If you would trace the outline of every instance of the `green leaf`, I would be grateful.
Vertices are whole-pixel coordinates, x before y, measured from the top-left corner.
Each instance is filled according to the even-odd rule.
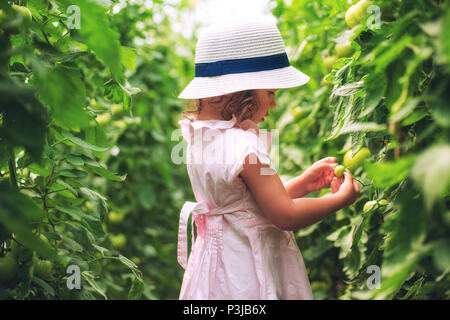
[[[387,79],[384,73],[379,73],[371,72],[364,81],[365,88],[366,94],[364,104],[364,109],[357,118],[362,118],[366,116],[376,109],[378,105],[383,98],[386,90],[387,84]]]
[[[102,238],[106,235],[104,231],[100,221],[98,217],[87,214],[77,208],[60,206],[56,205],[55,208],[60,211],[65,213],[71,216],[74,220],[79,221],[97,238]]]
[[[392,218],[388,227],[390,233],[388,238],[383,256],[381,288],[375,291],[373,296],[377,299],[391,299],[398,291],[410,272],[418,262],[431,248],[429,245],[424,245],[428,223],[428,219],[423,206],[422,199],[416,196],[414,190],[405,188],[399,195],[395,201],[395,206],[398,210]]]
[[[430,211],[434,202],[440,197],[446,194],[450,191],[450,145],[437,145],[428,149],[418,156],[415,162],[411,173],[417,185],[423,192],[425,199],[426,208],[428,212]]]
[[[85,141],[90,144],[93,145],[100,147],[107,147],[108,145],[108,139],[104,130],[101,125],[99,125],[96,121],[95,125],[90,127],[85,130]],[[102,158],[103,152],[96,151],[94,150],[93,154],[98,158]],[[85,163],[86,162],[90,160],[85,159]]]
[[[92,170],[96,173],[110,180],[115,181],[124,181],[126,178],[127,174],[125,174],[121,176],[115,174],[111,172],[105,168],[101,166],[97,167],[92,167]]]
[[[32,281],[43,289],[44,289],[44,293],[48,296],[53,297],[55,296],[55,292],[53,288],[45,281],[41,279],[38,277],[34,276]]]
[[[33,163],[28,165],[28,169],[35,174],[40,175],[38,176],[46,177],[50,175],[51,174],[51,170],[44,167],[36,163]]]
[[[35,85],[39,90],[39,97],[42,102],[48,105],[52,108],[52,115],[56,124],[65,129],[77,129],[89,126],[89,116],[83,109],[86,105],[85,97],[86,91],[84,84],[81,79],[81,75],[79,70],[62,67],[55,67],[43,75],[36,77]]]
[[[83,171],[75,169],[66,169],[64,170],[58,171],[58,174],[62,176],[76,178],[81,178],[86,176],[88,174],[84,171]]]
[[[339,132],[336,136],[353,132],[371,132],[382,131],[387,129],[386,125],[372,122],[359,123],[355,122],[343,126]]]
[[[399,298],[401,300],[405,300],[409,298],[412,294],[417,293],[420,288],[421,288],[423,283],[425,279],[425,277],[420,277],[419,279],[415,281],[415,282],[410,288],[406,294],[404,296]]]
[[[12,189],[6,181],[0,183],[0,218],[1,224],[5,226],[8,230],[14,234],[21,243],[31,250],[37,252],[41,257],[55,258],[56,252],[53,247],[38,236],[32,232],[31,223],[35,223],[40,221],[45,217],[45,213],[31,199],[17,191]]]
[[[386,162],[370,163],[368,162],[364,163],[364,170],[369,178],[373,179],[373,187],[386,188],[398,183],[408,177],[411,168],[415,160],[415,156],[411,155],[391,162]]]
[[[69,156],[68,158],[67,156],[67,161],[71,164],[75,166],[83,166],[84,164],[84,163],[83,159],[79,157],[75,157]]]
[[[105,151],[110,149],[107,147],[101,147],[90,144],[87,142],[79,138],[74,136],[69,132],[63,131],[62,134],[62,136],[70,141],[75,144],[83,148],[96,151]]]
[[[64,236],[62,239],[61,245],[68,249],[69,251],[82,252],[84,251],[84,249],[79,243],[72,239],[68,237]]]
[[[141,298],[144,288],[144,282],[136,277],[133,280],[132,285],[129,291],[128,296],[128,300],[138,300]]]
[[[333,89],[333,94],[337,95],[338,96],[348,96],[353,95],[360,91],[364,84],[364,82],[363,81],[359,81],[357,82],[351,83],[347,83],[344,85],[337,87]]]
[[[60,179],[57,179],[56,182],[57,185],[60,185],[66,187],[73,195],[78,196],[78,193],[75,188],[74,189],[71,185]]]
[[[385,70],[388,65],[394,60],[398,58],[400,54],[408,45],[408,44],[412,42],[412,38],[409,34],[405,34],[400,40],[396,41],[386,50],[382,54],[376,58],[375,63],[376,61],[376,66],[374,72],[378,73]]]
[[[394,114],[390,116],[389,122],[392,123],[398,122],[402,120],[408,116],[416,107],[419,103],[421,99],[415,98],[411,98],[404,104],[403,108]]]
[[[122,63],[127,69],[132,71],[135,72],[135,67],[136,55],[133,48],[125,47],[126,46],[121,46],[121,51]]]
[[[97,58],[104,62],[114,76],[117,82],[124,83],[124,74],[122,68],[121,50],[119,40],[120,37],[118,32],[111,27],[106,10],[108,10],[94,1],[86,0],[77,0],[76,5],[80,8],[81,16],[81,26],[77,31],[81,36],[87,46],[93,51]],[[58,0],[57,2],[62,4],[63,11],[66,11],[68,6],[73,5],[73,0]]]
[[[102,296],[103,296],[105,300],[109,300],[108,299],[104,291],[98,285],[95,280],[95,277],[92,272],[88,271],[83,271],[81,274],[84,279],[88,282],[92,289],[98,293]]]

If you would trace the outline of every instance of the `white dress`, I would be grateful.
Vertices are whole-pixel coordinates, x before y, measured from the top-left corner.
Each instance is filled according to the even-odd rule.
[[[181,210],[178,240],[178,261],[185,270],[179,299],[221,299],[225,300],[244,299],[256,300],[263,299],[313,299],[311,289],[303,259],[292,232],[279,229],[263,215],[243,180],[238,175],[242,170],[245,157],[252,153],[256,154],[261,162],[269,165],[271,173],[276,173],[269,156],[271,141],[270,133],[260,135],[235,127],[236,119],[227,120],[197,120],[193,122],[187,119],[179,120],[184,138],[187,142],[187,168],[196,202],[187,201]],[[187,222],[192,213],[196,225],[198,234],[194,241],[191,254],[187,260]],[[194,240],[194,230],[192,224],[192,231]]]

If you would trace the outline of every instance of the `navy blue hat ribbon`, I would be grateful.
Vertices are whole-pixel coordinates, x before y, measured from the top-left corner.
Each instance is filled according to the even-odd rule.
[[[225,60],[206,63],[199,63],[195,64],[195,77],[206,77],[230,74],[263,71],[276,69],[290,66],[290,64],[286,53],[277,54],[268,56],[256,57],[239,59]]]

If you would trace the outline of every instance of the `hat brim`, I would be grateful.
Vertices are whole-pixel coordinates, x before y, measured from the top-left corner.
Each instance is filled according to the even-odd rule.
[[[292,66],[288,67],[263,71],[243,73],[229,74],[219,76],[207,77],[195,77],[184,89],[177,98],[184,99],[198,99],[218,96],[244,90],[259,89],[279,89],[297,87],[305,84],[309,81],[310,77]]]

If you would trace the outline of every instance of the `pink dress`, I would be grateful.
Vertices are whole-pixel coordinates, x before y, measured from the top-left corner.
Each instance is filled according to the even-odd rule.
[[[185,270],[179,298],[191,300],[197,299],[208,300],[217,299],[230,300],[313,299],[310,285],[303,259],[292,232],[279,229],[264,216],[244,182],[238,175],[242,171],[245,157],[254,152],[262,163],[270,165],[269,172],[276,173],[269,156],[271,141],[271,134],[267,132],[256,135],[254,131],[246,131],[235,126],[236,118],[229,120],[197,120],[193,122],[187,119],[179,120],[183,137],[187,141],[186,164],[194,194],[197,202],[187,201],[181,209],[178,236],[178,261]],[[192,213],[192,251],[188,260],[187,249],[187,223]],[[197,236],[195,239],[193,220],[197,228]]]

